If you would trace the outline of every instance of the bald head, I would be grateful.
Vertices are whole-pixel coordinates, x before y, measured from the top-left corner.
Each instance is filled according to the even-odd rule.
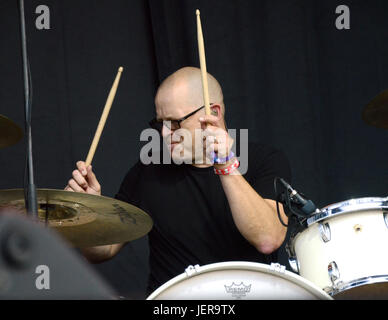
[[[174,111],[177,117],[183,116],[204,104],[201,76],[201,71],[199,68],[189,67],[184,67],[175,72],[164,80],[159,87],[155,99],[156,110],[158,114],[164,114],[162,118],[166,119],[171,116]],[[210,103],[218,103],[222,108],[222,113],[224,113],[223,93],[220,85],[214,77],[208,73],[208,81],[209,97]]]

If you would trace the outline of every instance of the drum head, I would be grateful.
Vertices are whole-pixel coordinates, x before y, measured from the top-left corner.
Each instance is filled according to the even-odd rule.
[[[212,264],[196,268],[195,274],[189,275],[186,273],[180,275],[167,282],[148,297],[149,300],[231,300],[236,299],[259,300],[288,300],[301,299],[305,300],[328,299],[332,299],[324,291],[305,279],[284,269],[279,271],[268,265],[256,263],[244,262],[227,262]]]
[[[386,282],[382,282],[362,284],[358,285],[355,282],[354,287],[347,288],[340,292],[333,295],[335,300],[384,300],[388,299],[388,278]]]
[[[388,210],[388,198],[374,197],[367,197],[363,198],[357,198],[329,205],[321,209],[319,213],[313,215],[307,219],[307,225],[309,226],[317,222],[336,216],[348,213],[354,212],[358,212],[366,210]]]

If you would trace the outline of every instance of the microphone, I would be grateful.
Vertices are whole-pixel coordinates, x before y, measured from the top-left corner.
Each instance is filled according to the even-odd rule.
[[[293,203],[297,205],[300,210],[306,215],[309,215],[316,211],[317,208],[315,204],[310,200],[306,199],[299,193],[294,189],[293,189],[291,185],[287,183],[284,179],[280,178],[278,179],[289,193],[290,199]]]

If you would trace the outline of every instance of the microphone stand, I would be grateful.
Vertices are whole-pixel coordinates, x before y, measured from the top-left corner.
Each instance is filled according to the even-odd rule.
[[[25,124],[26,146],[26,163],[24,185],[25,204],[27,212],[27,215],[31,216],[34,220],[38,220],[38,211],[36,187],[34,180],[33,162],[31,124],[31,110],[32,110],[30,90],[30,75],[29,64],[27,54],[27,46],[25,26],[24,4],[24,0],[19,0],[20,26],[23,68],[24,88],[25,114]]]

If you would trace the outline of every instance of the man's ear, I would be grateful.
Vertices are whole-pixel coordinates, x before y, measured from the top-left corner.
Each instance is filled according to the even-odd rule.
[[[217,104],[213,104],[210,106],[211,114],[211,115],[219,117],[217,118],[220,119],[221,119],[222,115],[221,108],[221,106]]]

